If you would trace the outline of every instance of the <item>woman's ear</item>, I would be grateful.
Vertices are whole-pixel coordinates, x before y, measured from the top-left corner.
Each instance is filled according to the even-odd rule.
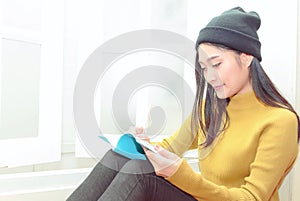
[[[253,56],[245,53],[241,53],[241,59],[243,66],[250,67],[251,64],[253,59]]]

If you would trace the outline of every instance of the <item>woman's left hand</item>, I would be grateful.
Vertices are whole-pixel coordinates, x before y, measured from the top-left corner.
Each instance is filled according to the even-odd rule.
[[[165,178],[169,177],[174,174],[180,165],[182,161],[182,159],[180,158],[175,154],[168,151],[164,149],[160,146],[158,145],[154,145],[155,149],[158,153],[155,153],[149,150],[145,150],[145,152],[148,158],[152,164],[154,168],[157,175]]]

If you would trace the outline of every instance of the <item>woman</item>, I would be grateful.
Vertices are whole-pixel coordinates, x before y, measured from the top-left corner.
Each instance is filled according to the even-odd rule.
[[[261,60],[260,43],[257,32],[260,26],[260,19],[257,13],[253,12],[246,13],[242,8],[237,7],[229,10],[214,18],[200,31],[197,41],[196,73],[197,89],[196,98],[192,114],[185,122],[179,130],[170,137],[155,145],[158,154],[145,149],[148,160],[129,160],[111,151],[106,154],[83,183],[72,194],[68,200],[110,200],[114,201],[125,200],[135,201],[150,200],[195,201],[248,200],[275,201],[279,200],[278,190],[283,180],[294,165],[298,153],[299,127],[299,118],[293,108],[278,92],[260,65]],[[184,159],[180,158],[186,150],[198,148],[200,173],[194,171]]]

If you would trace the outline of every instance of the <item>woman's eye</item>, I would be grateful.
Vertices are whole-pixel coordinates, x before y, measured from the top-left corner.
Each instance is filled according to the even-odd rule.
[[[213,64],[212,66],[215,67],[219,67],[221,65],[221,61],[220,63]]]

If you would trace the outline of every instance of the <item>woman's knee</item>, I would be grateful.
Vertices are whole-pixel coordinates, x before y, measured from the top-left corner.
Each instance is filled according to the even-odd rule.
[[[130,160],[118,154],[111,150],[109,150],[103,157],[100,161],[99,163],[111,169],[118,171]]]
[[[147,160],[131,160],[127,162],[120,171],[120,172],[132,174],[145,174],[154,173],[154,169],[150,162]]]

